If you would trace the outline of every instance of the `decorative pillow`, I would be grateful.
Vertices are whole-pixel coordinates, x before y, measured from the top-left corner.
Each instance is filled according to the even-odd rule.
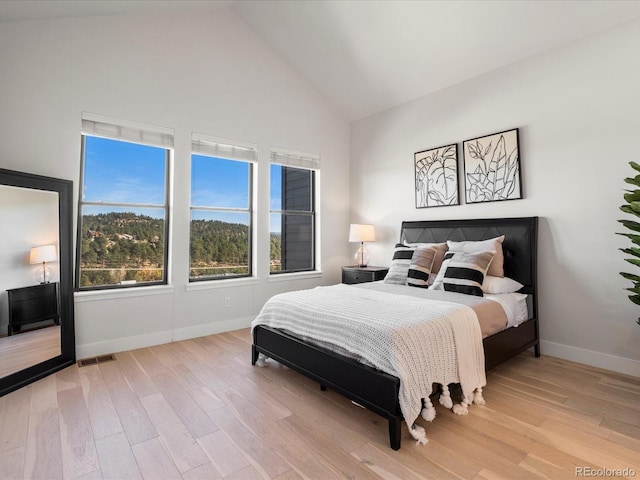
[[[487,273],[489,275],[499,277],[504,277],[504,256],[502,246],[505,236],[503,235],[498,237],[481,241],[467,241],[459,242],[447,241],[449,251],[468,253],[472,253],[490,251],[494,251],[495,255]]]
[[[478,296],[483,296],[482,284],[486,273],[494,256],[494,251],[485,251],[474,253],[452,252],[447,252],[441,269],[434,283],[433,289],[442,290]]]
[[[411,262],[415,249],[402,244],[396,244],[391,264],[389,270],[384,279],[384,283],[406,285],[407,281],[408,273]]]
[[[495,294],[514,293],[519,291],[523,286],[522,284],[508,277],[497,277],[486,275],[483,282],[482,287],[483,292],[489,294]]]
[[[444,259],[444,256],[448,248],[446,241],[445,243],[418,243],[408,244],[408,246],[415,248],[434,248],[436,251],[436,253],[433,264],[431,268],[431,272],[428,284],[431,285],[434,283],[437,274],[440,270]]]
[[[437,253],[436,248],[417,248],[414,252],[410,264],[406,284],[410,286],[425,288],[428,288],[428,283],[435,257]]]

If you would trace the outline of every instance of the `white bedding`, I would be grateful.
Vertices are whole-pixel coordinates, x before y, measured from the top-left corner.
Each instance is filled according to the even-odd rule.
[[[266,303],[258,317],[252,323],[252,328],[260,324],[283,329],[346,349],[360,356],[379,369],[399,378],[401,382],[399,401],[402,413],[410,430],[422,407],[421,399],[428,399],[434,383],[444,384],[459,383],[466,397],[473,398],[473,392],[486,384],[482,338],[476,314],[470,307],[445,301],[429,300],[340,284],[308,290],[284,293],[273,297]]]
[[[516,327],[526,320],[530,318],[528,307],[528,301],[529,295],[520,293],[512,293],[490,294],[485,293],[483,298],[497,302],[501,305],[507,318],[507,323],[504,328]],[[381,281],[366,283],[356,284],[355,287],[379,291],[386,291],[397,294],[410,296],[418,298],[423,298],[430,295],[435,290],[418,288],[404,285],[391,285],[385,284]],[[453,297],[463,298],[468,296],[462,294],[447,292],[444,294]]]
[[[503,307],[508,321],[507,328],[512,327],[516,327],[529,318],[529,315],[527,301],[528,295],[520,293],[505,293],[501,294],[485,294],[484,298],[497,302]]]

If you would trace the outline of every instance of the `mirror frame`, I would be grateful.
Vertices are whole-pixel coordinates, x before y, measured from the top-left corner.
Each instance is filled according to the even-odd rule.
[[[59,290],[61,334],[61,355],[52,358],[40,363],[14,373],[0,379],[0,397],[75,363],[76,359],[75,342],[73,288],[73,259],[72,230],[73,208],[72,204],[73,188],[73,181],[4,169],[0,169],[0,185],[5,185],[58,193],[59,223],[59,265],[60,283]]]

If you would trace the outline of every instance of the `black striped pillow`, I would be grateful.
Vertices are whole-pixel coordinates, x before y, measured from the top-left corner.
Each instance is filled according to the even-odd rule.
[[[409,269],[413,255],[415,249],[409,247],[403,244],[396,244],[393,256],[389,270],[384,279],[384,283],[406,285]]]
[[[490,264],[496,252],[490,251],[484,251],[475,253],[449,252],[445,254],[443,265],[434,285],[434,289],[442,289],[448,291],[477,296],[483,296],[482,284],[485,276]]]
[[[406,285],[423,288],[428,288],[429,277],[438,251],[434,248],[417,248],[414,252],[411,260],[408,272]]]
[[[486,251],[496,251],[488,270],[488,275],[499,277],[504,277],[504,262],[503,243],[506,236],[502,235],[498,237],[480,241],[463,241],[459,242],[447,241],[448,249],[449,251],[469,253],[474,253]]]

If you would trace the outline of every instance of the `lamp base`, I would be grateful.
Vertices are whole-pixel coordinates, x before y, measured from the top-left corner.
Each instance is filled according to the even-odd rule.
[[[50,283],[51,279],[51,273],[48,267],[44,266],[40,268],[39,268],[37,272],[36,278],[39,283],[42,284],[46,284]]]
[[[368,266],[370,255],[368,250],[365,248],[363,243],[361,243],[361,246],[356,253],[355,258],[356,263],[359,268],[363,268]]]

